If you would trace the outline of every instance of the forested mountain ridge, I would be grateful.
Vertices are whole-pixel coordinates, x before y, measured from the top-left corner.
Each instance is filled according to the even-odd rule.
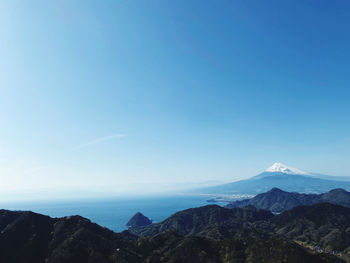
[[[252,198],[230,202],[226,207],[228,208],[243,207],[249,205],[253,206],[260,209],[270,210],[272,212],[279,213],[284,211],[289,210],[297,206],[308,205],[312,205],[326,202],[341,205],[346,207],[350,207],[350,192],[348,192],[343,189],[333,189],[328,192],[320,194],[303,194],[295,192],[289,192],[283,191],[278,188],[274,188],[267,192],[259,194]]]
[[[183,262],[228,263],[288,262],[292,263],[327,262],[344,262],[339,258],[331,254],[331,250],[321,254],[297,244],[293,240],[308,240],[312,242],[317,242],[326,249],[331,241],[327,235],[320,239],[315,239],[306,232],[299,229],[292,235],[288,229],[293,229],[295,224],[293,220],[313,226],[313,231],[323,230],[342,233],[347,229],[350,216],[350,209],[329,204],[322,204],[317,206],[296,208],[274,217],[269,211],[260,210],[251,206],[243,208],[228,209],[214,205],[180,211],[159,224],[155,224],[144,227],[137,236],[127,231],[116,233],[98,225],[85,218],[78,216],[59,218],[53,218],[31,212],[0,210],[0,263],[79,263],[113,263],[117,262],[126,263],[160,262],[165,263]],[[349,240],[345,238],[340,241],[345,245],[332,247],[332,249],[346,250]],[[324,218],[322,211],[331,212],[332,216],[319,222],[317,212]],[[338,240],[338,236],[334,234],[334,240]]]

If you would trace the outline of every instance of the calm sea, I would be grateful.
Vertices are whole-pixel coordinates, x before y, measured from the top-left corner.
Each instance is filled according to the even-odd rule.
[[[184,209],[197,207],[210,204],[206,201],[209,197],[201,196],[192,196],[179,195],[175,196],[167,196],[127,198],[116,198],[92,200],[46,201],[7,203],[0,203],[0,208],[12,210],[28,210],[53,217],[60,217],[74,215],[80,215],[89,219],[94,222],[106,227],[114,231],[119,232],[126,229],[125,225],[128,221],[136,212],[140,212],[151,219],[155,222],[159,222],[176,212]]]

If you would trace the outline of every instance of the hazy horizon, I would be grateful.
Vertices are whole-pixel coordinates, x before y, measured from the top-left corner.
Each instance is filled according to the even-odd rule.
[[[11,199],[20,193],[49,189],[64,191],[83,191],[109,192],[117,194],[170,191],[202,183],[235,181],[255,176],[278,161],[305,171],[335,176],[350,176],[350,91],[349,87],[350,73],[350,36],[347,32],[350,25],[348,13],[350,2],[306,1],[223,1],[219,3],[195,1],[72,1],[34,1],[26,2],[14,0],[0,2],[0,163],[1,193]]]

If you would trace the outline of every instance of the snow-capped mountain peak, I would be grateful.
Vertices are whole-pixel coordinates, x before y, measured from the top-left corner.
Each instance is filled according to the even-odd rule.
[[[264,171],[267,172],[279,172],[287,174],[305,175],[310,175],[312,174],[295,168],[289,167],[281,163],[274,163],[273,165],[266,170]]]

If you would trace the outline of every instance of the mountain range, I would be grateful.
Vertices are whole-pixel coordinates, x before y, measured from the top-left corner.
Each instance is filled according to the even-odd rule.
[[[254,195],[265,192],[275,187],[279,188],[285,191],[291,192],[310,193],[321,193],[329,191],[336,188],[342,188],[346,190],[350,190],[350,184],[349,177],[336,177],[311,173],[287,166],[281,163],[275,163],[265,171],[251,178],[234,182],[211,187],[200,188],[192,191],[196,193],[207,194],[215,194],[213,195],[221,194],[230,195],[249,194]]]
[[[144,228],[135,228],[128,230],[139,236],[146,238],[154,237],[163,233],[174,232],[185,237],[200,237],[219,242],[232,239],[244,242],[250,239],[257,241],[278,240],[286,242],[296,243],[315,252],[321,252],[327,254],[335,254],[349,262],[350,238],[350,209],[342,206],[326,203],[322,203],[310,206],[299,206],[275,216],[269,212],[249,206],[242,208],[237,208],[229,209],[213,205],[181,211],[173,215],[162,222],[151,225]],[[284,262],[294,262],[291,258],[287,258]],[[283,262],[281,261],[270,261],[266,258],[267,262]],[[337,262],[334,258],[331,262]]]
[[[127,222],[128,230],[120,233],[116,233],[89,220],[80,216],[74,216],[55,218],[27,211],[18,211],[0,210],[0,263],[146,263],[194,263],[258,263],[262,262],[313,263],[350,262],[350,195],[348,191],[350,182],[324,179],[309,173],[277,163],[264,172],[247,180],[199,190],[204,192],[223,193],[258,194],[252,198],[231,202],[225,207],[211,205],[179,211],[161,222],[155,223],[141,213],[137,213]],[[295,189],[302,189],[301,193],[297,193]],[[331,190],[332,186],[338,186]]]
[[[299,207],[275,216],[268,211],[260,210],[252,207],[229,209],[213,205],[178,212],[161,223],[149,225],[143,228],[115,233],[80,216],[75,216],[60,218],[53,218],[31,212],[0,210],[0,262],[13,263],[147,263],[191,263],[195,262],[212,263],[254,263],[267,262],[316,263],[345,262],[341,257],[346,258],[346,251],[350,245],[348,230],[350,226],[350,209],[330,204],[320,204],[315,206],[305,207]]]
[[[268,210],[275,213],[279,213],[284,211],[289,210],[295,207],[305,205],[311,205],[325,202],[335,204],[341,205],[346,207],[350,207],[350,192],[348,192],[343,189],[334,189],[328,192],[321,194],[302,194],[295,192],[289,192],[283,191],[278,188],[274,188],[267,192],[259,194],[254,197],[250,199],[246,199],[234,201],[226,205],[227,208],[243,207],[251,205],[257,208],[262,209]]]

